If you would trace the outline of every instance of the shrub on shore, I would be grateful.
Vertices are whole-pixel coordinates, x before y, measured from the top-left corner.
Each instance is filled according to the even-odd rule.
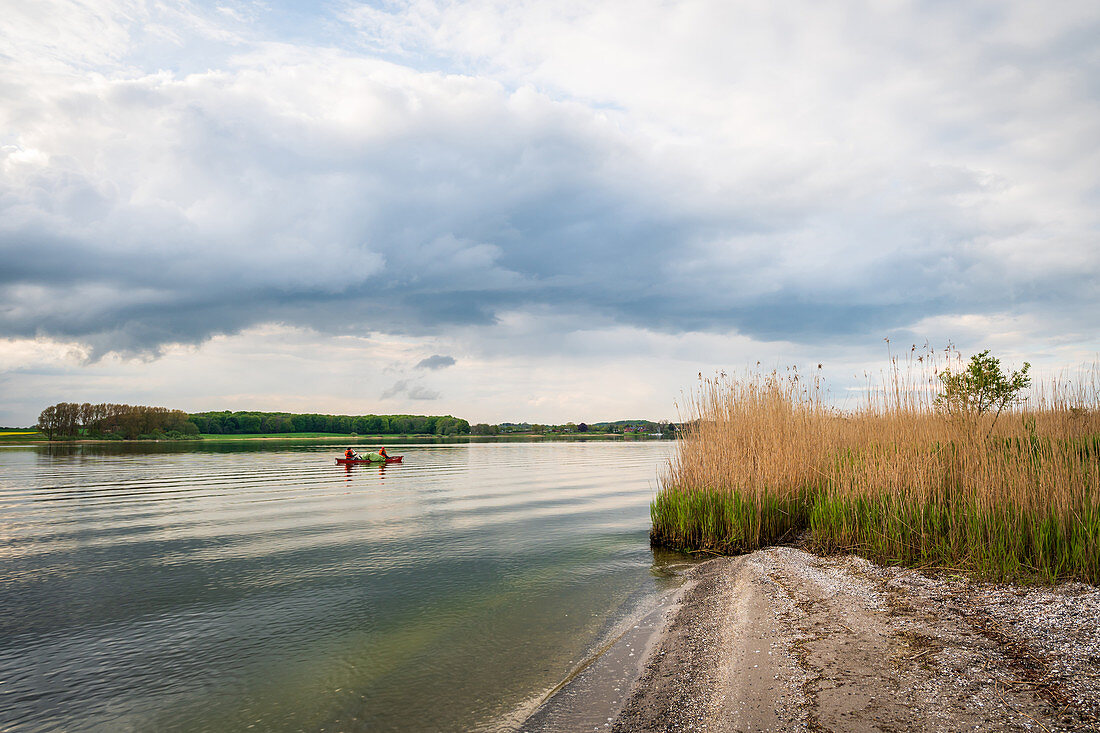
[[[667,547],[735,554],[786,541],[808,530],[808,542],[817,552],[852,551],[886,563],[959,569],[1002,580],[1075,578],[1100,583],[1100,382],[1097,368],[1076,383],[1057,381],[1037,387],[1023,405],[1004,404],[998,420],[992,412],[949,410],[938,390],[945,382],[934,354],[913,354],[904,364],[892,359],[890,375],[853,411],[830,407],[820,378],[803,378],[796,370],[704,379],[689,405],[685,431],[651,508],[653,542]]]

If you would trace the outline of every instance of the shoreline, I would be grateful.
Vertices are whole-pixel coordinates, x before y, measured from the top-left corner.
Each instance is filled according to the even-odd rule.
[[[626,435],[614,433],[600,434],[527,434],[482,436],[397,435],[375,436],[366,435],[352,436],[335,434],[328,436],[290,436],[267,435],[209,436],[187,439],[79,439],[47,440],[21,436],[7,440],[0,440],[0,446],[22,447],[27,445],[46,446],[154,444],[195,445],[246,442],[261,442],[342,443],[359,441],[404,443],[423,442],[447,444],[548,441],[571,442],[605,441],[643,442],[676,440],[672,438]]]
[[[878,566],[856,555],[819,557],[791,547],[775,547],[736,557],[717,557],[692,568],[659,624],[653,623],[644,658],[628,692],[609,696],[598,659],[584,672],[593,678],[567,694],[575,679],[542,705],[520,730],[610,730],[619,732],[681,730],[732,731],[894,730],[1063,731],[1100,730],[1100,588],[1068,582],[1051,588],[1002,585],[946,576],[931,577],[909,569]],[[582,712],[619,707],[600,720]],[[552,720],[584,720],[582,725],[551,726]]]
[[[624,621],[621,630],[577,666],[561,681],[531,704],[517,730],[523,733],[552,733],[559,731],[602,730],[619,714],[643,671],[645,662],[661,639],[669,622],[678,613],[683,596],[689,585],[687,580],[679,586],[658,596],[652,606],[636,616]]]

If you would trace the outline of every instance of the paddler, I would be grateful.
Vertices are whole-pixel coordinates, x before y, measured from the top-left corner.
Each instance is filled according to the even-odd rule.
[[[386,451],[385,447],[381,447],[378,452],[384,459],[388,459],[388,455]]]
[[[348,460],[353,460],[357,458],[355,451],[349,447],[345,453],[345,458]]]

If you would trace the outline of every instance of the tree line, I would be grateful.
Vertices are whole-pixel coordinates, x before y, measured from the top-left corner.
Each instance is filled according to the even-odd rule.
[[[63,402],[48,407],[40,414],[37,427],[50,440],[57,438],[79,438],[136,439],[179,438],[197,437],[199,431],[196,425],[190,421],[188,413],[170,408],[107,403],[71,403]]]
[[[543,435],[550,434],[566,434],[595,432],[603,434],[661,434],[667,437],[673,437],[677,429],[676,425],[667,420],[656,421],[640,420],[621,420],[612,422],[601,422],[590,424],[569,422],[564,424],[552,425],[507,422],[494,425],[482,423],[471,426],[471,435],[527,434]]]
[[[466,420],[450,416],[392,415],[338,415],[282,413],[243,411],[235,411],[192,413],[190,419],[200,433],[211,434],[300,433],[308,432],[323,433],[373,435],[422,434],[441,435],[465,435],[470,433],[470,425]]]
[[[106,403],[99,404],[62,402],[42,410],[37,427],[51,440],[56,438],[159,439],[199,438],[199,434],[230,435],[297,433],[318,433],[372,435],[468,435],[583,433],[591,430],[603,433],[673,433],[676,427],[667,421],[625,420],[612,422],[547,425],[523,423],[479,424],[472,427],[466,420],[452,416],[396,415],[333,415],[329,414],[243,411],[215,411],[190,414],[169,408]]]

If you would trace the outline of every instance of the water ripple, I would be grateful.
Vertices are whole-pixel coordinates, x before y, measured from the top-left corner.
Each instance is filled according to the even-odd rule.
[[[648,505],[670,445],[661,443],[493,444],[402,446],[403,464],[345,467],[334,465],[335,449],[322,447],[156,453],[86,448],[63,452],[31,448],[0,452],[0,730],[312,730],[329,727],[353,730],[428,730],[491,729],[530,694],[554,685],[614,622],[667,584],[647,545]]]

